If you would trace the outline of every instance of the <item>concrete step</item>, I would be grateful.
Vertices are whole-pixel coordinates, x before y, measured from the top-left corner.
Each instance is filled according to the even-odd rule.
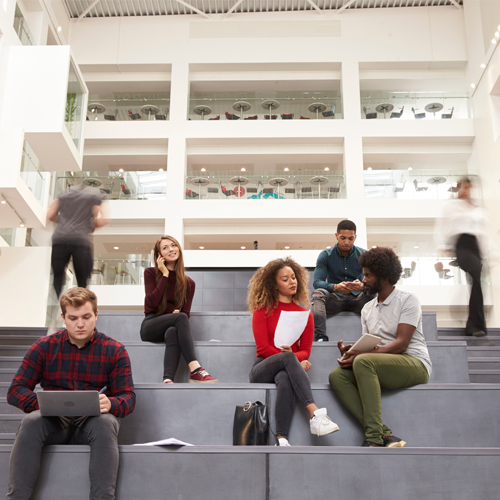
[[[225,343],[195,342],[195,348],[198,359],[204,368],[221,382],[236,383],[246,383],[256,355],[255,343]],[[441,383],[469,383],[465,342],[429,342],[428,346],[433,366],[431,381]],[[164,344],[136,343],[130,343],[126,342],[125,345],[131,359],[133,376],[136,383],[154,383],[162,381],[163,368]],[[330,372],[338,365],[336,360],[339,355],[337,344],[333,342],[326,343],[315,343],[312,348],[310,360],[312,367],[308,374],[312,383],[326,383]],[[182,358],[175,380],[177,382],[188,382],[189,373],[186,363]]]
[[[0,346],[15,345],[22,345],[31,346],[39,338],[32,335],[0,335]]]
[[[345,498],[398,500],[437,499],[469,500],[473,499],[492,500],[497,499],[500,480],[497,471],[500,465],[500,450],[493,448],[412,448],[394,449],[335,447],[330,448],[302,447],[283,448],[270,446],[263,447],[202,446],[177,448],[120,446],[120,464],[117,487],[117,498],[121,500],[185,500],[199,498],[207,500],[280,500],[300,498],[297,492],[307,491],[307,497],[324,498],[326,491],[335,491],[335,498]],[[43,452],[41,471],[32,500],[87,500],[89,493],[88,465],[90,452],[89,446],[59,446],[47,446]],[[8,465],[11,446],[3,445],[0,449],[0,495],[6,495],[8,484]],[[349,479],[354,471],[363,471],[356,479],[355,487]],[[386,477],[390,470],[390,488],[382,478]],[[62,477],[71,477],[71,481],[62,481]]]
[[[478,358],[480,357],[474,357],[468,359],[469,370],[500,370],[500,358],[488,357]]]
[[[500,346],[467,346],[467,358],[482,357],[500,357]]]
[[[441,341],[465,341],[468,346],[488,347],[500,346],[500,336],[490,336],[488,335],[484,337],[458,336],[440,336],[437,338]]]
[[[38,338],[47,334],[47,327],[0,327],[0,335],[3,336],[30,336]]]
[[[137,404],[135,411],[123,420],[119,437],[120,444],[131,444],[151,441],[173,436],[185,441],[200,445],[232,445],[232,430],[235,405],[243,405],[247,401],[261,401],[269,405],[272,429],[276,428],[274,414],[276,391],[275,384],[215,384],[211,385],[189,384],[136,384]],[[500,428],[497,421],[500,410],[500,384],[430,384],[399,390],[383,390],[382,395],[382,406],[385,423],[411,447],[453,447],[459,444],[465,447],[500,447]],[[345,409],[328,384],[313,384],[313,395],[317,406],[328,408],[328,415],[340,426],[340,431],[327,436],[318,437],[310,434],[308,414],[298,403],[290,433],[290,443],[299,446],[359,446],[363,440],[362,428]],[[6,414],[2,411],[0,417],[0,433],[15,433],[23,415],[19,413]],[[477,426],[477,422],[481,422],[481,432],[472,432]],[[2,410],[6,408],[3,400]]]
[[[0,382],[5,382],[10,384],[11,381],[17,371],[17,368],[0,368]]]
[[[451,327],[439,327],[438,330],[438,336],[465,336],[465,328]],[[487,336],[500,336],[500,328],[488,328],[487,332]]]
[[[486,369],[482,370],[469,370],[470,379],[471,383],[478,383],[483,384],[487,383],[496,384],[500,383],[500,370],[489,370]]]
[[[196,353],[201,364],[206,369],[221,382],[236,383],[246,383],[256,355],[254,342],[195,342]],[[465,342],[443,342],[428,342],[429,353],[433,362],[433,371],[430,382],[443,383],[468,383],[469,380]],[[124,342],[131,360],[134,383],[156,383],[162,381],[163,368],[164,344],[155,344],[144,342]],[[312,383],[327,383],[329,373],[338,365],[336,360],[339,354],[337,344],[333,342],[314,343],[311,353],[310,361],[313,366],[308,373]],[[27,346],[0,346],[0,366],[14,369],[13,376],[21,361]],[[188,382],[189,373],[183,357],[175,378],[175,382]]]
[[[191,312],[190,323],[193,339],[197,341],[209,341],[213,339],[224,341],[253,341],[253,336],[251,322],[251,316],[249,312]],[[101,312],[98,317],[97,324],[98,330],[120,341],[136,341],[140,339],[140,326],[144,318],[144,313],[117,311],[119,312]],[[327,318],[327,333],[332,341],[348,338],[357,340],[362,334],[360,316],[353,313],[345,312],[332,317]],[[423,329],[426,339],[430,341],[437,341],[437,332],[436,313],[431,311],[423,311]]]
[[[15,439],[16,434],[14,433],[2,433],[4,434],[0,434],[0,445],[2,445],[13,444]]]

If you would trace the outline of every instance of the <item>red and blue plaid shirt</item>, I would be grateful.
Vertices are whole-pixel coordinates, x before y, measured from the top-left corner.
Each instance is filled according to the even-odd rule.
[[[39,382],[44,390],[92,390],[99,391],[107,385],[106,393],[111,403],[111,414],[123,418],[134,410],[136,400],[129,357],[125,347],[113,339],[95,330],[94,335],[81,349],[69,341],[67,330],[63,330],[53,335],[42,337],[33,344],[26,354],[9,388],[7,397],[8,403],[28,413],[39,409],[37,395],[33,390]]]

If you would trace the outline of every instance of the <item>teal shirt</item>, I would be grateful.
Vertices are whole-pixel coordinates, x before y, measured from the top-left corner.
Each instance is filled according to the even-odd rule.
[[[357,279],[362,280],[363,278],[362,269],[358,262],[361,255],[365,250],[353,245],[348,256],[344,257],[341,253],[337,244],[334,247],[324,250],[319,254],[315,270],[313,283],[314,289],[322,288],[327,290],[333,294],[333,285],[346,281],[351,282]],[[361,291],[350,292],[354,295],[359,295]],[[341,297],[343,294],[337,293]]]

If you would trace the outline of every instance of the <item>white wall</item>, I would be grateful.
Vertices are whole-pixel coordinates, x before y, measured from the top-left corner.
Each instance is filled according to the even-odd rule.
[[[50,247],[2,247],[0,257],[0,320],[2,326],[37,327],[44,326],[46,317],[50,270],[50,257],[51,251]]]

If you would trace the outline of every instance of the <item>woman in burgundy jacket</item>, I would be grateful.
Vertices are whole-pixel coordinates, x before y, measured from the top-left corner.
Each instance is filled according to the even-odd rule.
[[[170,236],[162,236],[156,243],[154,247],[154,256],[155,266],[146,269],[144,274],[145,280],[145,318],[142,323],[140,333],[142,340],[152,342],[166,342],[164,359],[163,378],[163,383],[172,383],[182,354],[187,362],[190,372],[189,383],[215,383],[219,381],[210,376],[206,370],[202,368],[195,355],[194,348],[189,322],[190,311],[195,290],[195,282],[185,274],[182,250],[177,240]]]

